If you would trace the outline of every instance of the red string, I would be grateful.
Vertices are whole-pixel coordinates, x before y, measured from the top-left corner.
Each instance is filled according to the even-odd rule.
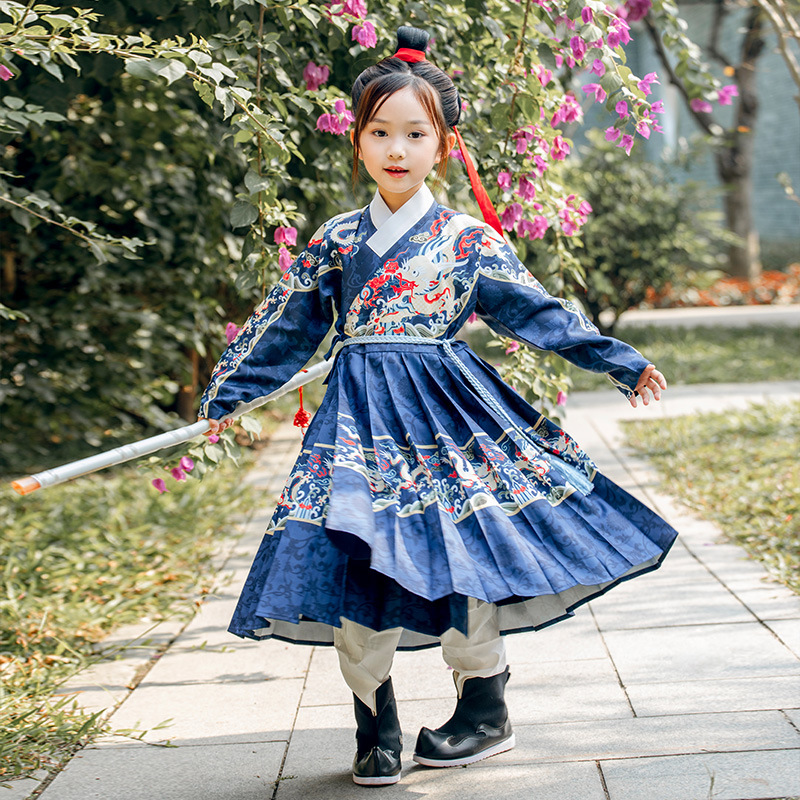
[[[409,48],[400,48],[394,55],[394,57],[407,62],[413,63],[426,60],[425,52]]]
[[[461,153],[463,157],[473,191],[484,219],[491,226],[503,237],[503,230],[497,213],[481,181],[476,169],[468,152],[462,136],[459,130],[454,125],[454,131],[456,135]]]
[[[294,426],[301,428],[301,430],[307,427],[310,421],[310,415],[304,410],[303,403],[303,388],[302,386],[298,388],[300,406],[294,417]]]

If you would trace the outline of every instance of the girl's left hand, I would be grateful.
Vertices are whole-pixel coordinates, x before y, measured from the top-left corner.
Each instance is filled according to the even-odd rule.
[[[650,401],[650,392],[654,400],[660,400],[662,390],[666,390],[667,386],[666,380],[662,373],[656,369],[654,365],[650,364],[643,371],[639,378],[633,394],[629,399],[630,404],[635,408],[637,407],[637,395],[641,397],[644,405],[648,405]]]

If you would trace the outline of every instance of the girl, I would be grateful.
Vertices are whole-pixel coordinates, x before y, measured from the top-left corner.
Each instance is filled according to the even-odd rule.
[[[353,84],[355,177],[361,162],[378,187],[369,206],[336,216],[322,226],[221,357],[204,394],[200,412],[215,433],[231,424],[229,417],[281,386],[303,367],[334,324],[337,352],[324,399],[310,426],[241,595],[230,629],[236,635],[336,646],[345,682],[353,690],[357,728],[353,780],[362,785],[390,784],[400,780],[401,735],[389,671],[395,650],[441,645],[445,661],[453,668],[458,702],[450,720],[434,730],[421,729],[413,760],[434,767],[467,764],[514,747],[514,738],[503,697],[509,675],[501,634],[538,629],[571,615],[573,609],[621,581],[658,567],[677,534],[664,521],[602,475],[573,439],[533,409],[463,343],[452,338],[474,311],[497,331],[557,353],[583,368],[605,372],[633,404],[660,398],[665,378],[633,348],[603,335],[571,304],[548,295],[493,227],[436,203],[424,181],[436,164],[443,175],[462,104],[451,79],[424,59],[427,33],[401,27],[398,53],[365,70]]]

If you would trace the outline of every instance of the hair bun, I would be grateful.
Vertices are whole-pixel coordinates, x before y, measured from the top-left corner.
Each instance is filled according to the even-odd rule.
[[[427,47],[430,36],[427,32],[421,29],[409,26],[401,26],[397,32],[398,49],[405,48],[425,52]]]

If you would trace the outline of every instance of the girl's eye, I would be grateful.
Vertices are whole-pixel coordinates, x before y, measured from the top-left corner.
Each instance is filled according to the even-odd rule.
[[[423,137],[425,134],[421,132],[417,131],[410,133],[409,136],[414,139],[418,139]]]
[[[372,131],[373,135],[378,136],[380,137],[385,136],[385,131],[384,131],[380,129],[376,129]]]

